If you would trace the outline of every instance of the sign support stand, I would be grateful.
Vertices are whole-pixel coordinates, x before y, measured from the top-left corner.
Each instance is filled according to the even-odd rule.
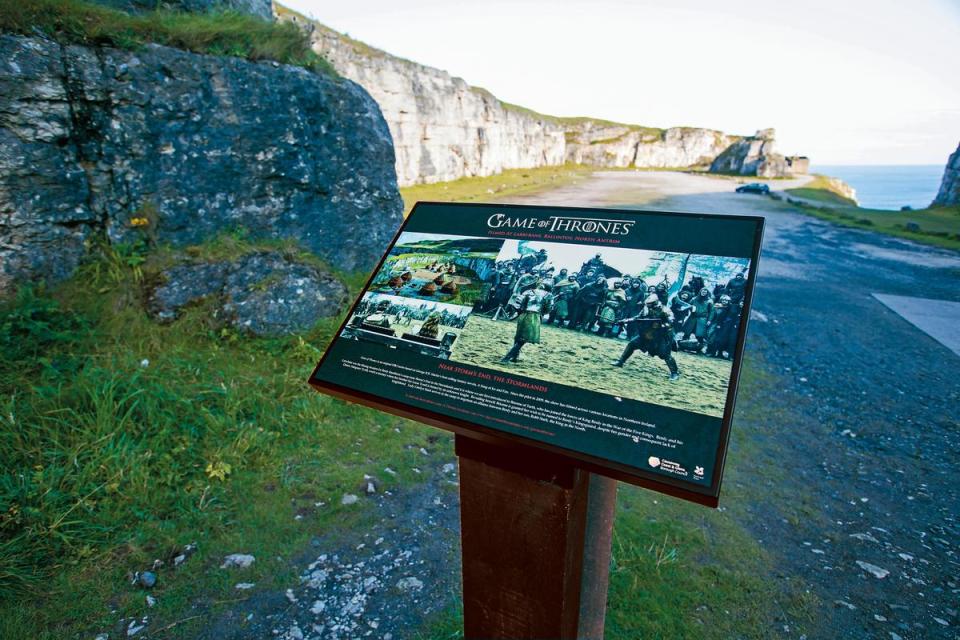
[[[602,640],[603,634],[617,481],[581,470],[568,458],[529,447],[496,445],[457,434],[455,444],[460,466],[461,528],[463,572],[464,627],[466,639],[526,639],[545,638]]]

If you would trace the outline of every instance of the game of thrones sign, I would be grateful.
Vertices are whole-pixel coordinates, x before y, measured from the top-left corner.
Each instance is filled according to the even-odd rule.
[[[567,456],[587,470],[713,506],[717,504],[762,233],[763,218],[618,210],[489,205],[417,203],[309,380],[322,391],[477,438],[536,447]]]

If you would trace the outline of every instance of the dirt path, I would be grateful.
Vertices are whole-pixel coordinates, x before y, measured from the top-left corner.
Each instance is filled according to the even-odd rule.
[[[960,255],[869,232],[839,227],[800,214],[790,206],[761,196],[736,194],[730,181],[670,172],[599,172],[592,181],[510,202],[534,204],[641,207],[659,210],[764,215],[767,223],[746,360],[774,381],[770,395],[742,390],[737,416],[765,416],[763,423],[740,426],[758,435],[750,445],[751,459],[732,446],[728,464],[766,489],[764,499],[744,506],[744,525],[776,560],[776,579],[792,584],[801,581],[822,603],[811,621],[791,619],[770,634],[812,638],[960,638],[960,560],[958,542],[960,432],[957,417],[960,395],[960,357],[883,305],[872,293],[960,301]],[[751,469],[782,469],[779,479],[771,479]],[[798,185],[777,183],[778,190]]]

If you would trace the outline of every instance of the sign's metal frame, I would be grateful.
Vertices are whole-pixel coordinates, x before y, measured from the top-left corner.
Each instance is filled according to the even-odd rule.
[[[568,458],[578,467],[587,471],[710,507],[717,507],[728,446],[730,429],[738,387],[746,334],[752,303],[765,218],[758,216],[739,216],[735,215],[571,207],[462,203],[418,202],[398,230],[332,339],[330,344],[339,337],[360,301],[419,207],[425,205],[438,205],[468,208],[496,206],[498,210],[514,210],[518,213],[541,213],[545,210],[587,214],[609,213],[624,216],[642,214],[701,218],[747,220],[755,222],[755,234],[740,323],[717,450],[713,477],[710,485],[698,490],[690,483],[646,471],[642,469],[540,441],[516,435],[436,412],[409,405],[359,390],[316,379],[316,375],[330,352],[328,345],[308,382],[316,389],[334,397],[380,410],[397,416],[414,420],[488,443],[522,451],[524,447],[531,447]]]

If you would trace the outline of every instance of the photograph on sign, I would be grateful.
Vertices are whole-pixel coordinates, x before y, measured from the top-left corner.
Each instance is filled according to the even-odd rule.
[[[584,209],[419,203],[411,213],[310,379],[320,390],[469,434],[527,444],[570,456],[591,470],[708,504],[717,503],[762,226],[760,218]]]
[[[422,354],[449,359],[451,349],[461,332],[471,311],[469,307],[368,292],[352,312],[346,325],[340,334],[343,339],[362,340],[386,345],[394,348],[409,349]]]
[[[455,361],[588,389],[598,392],[718,416],[723,414],[750,259],[616,248],[596,249],[583,245],[507,240],[497,259],[497,283],[480,312],[472,315],[450,356]],[[539,303],[521,294],[540,290]],[[524,350],[526,343],[539,346]],[[665,377],[674,384],[662,384]],[[529,311],[537,303],[536,314]]]
[[[471,304],[485,295],[490,286],[488,275],[492,270],[503,241],[487,239],[434,234],[404,233],[392,247],[387,258],[374,277],[369,290],[410,298],[416,298],[454,304]]]

